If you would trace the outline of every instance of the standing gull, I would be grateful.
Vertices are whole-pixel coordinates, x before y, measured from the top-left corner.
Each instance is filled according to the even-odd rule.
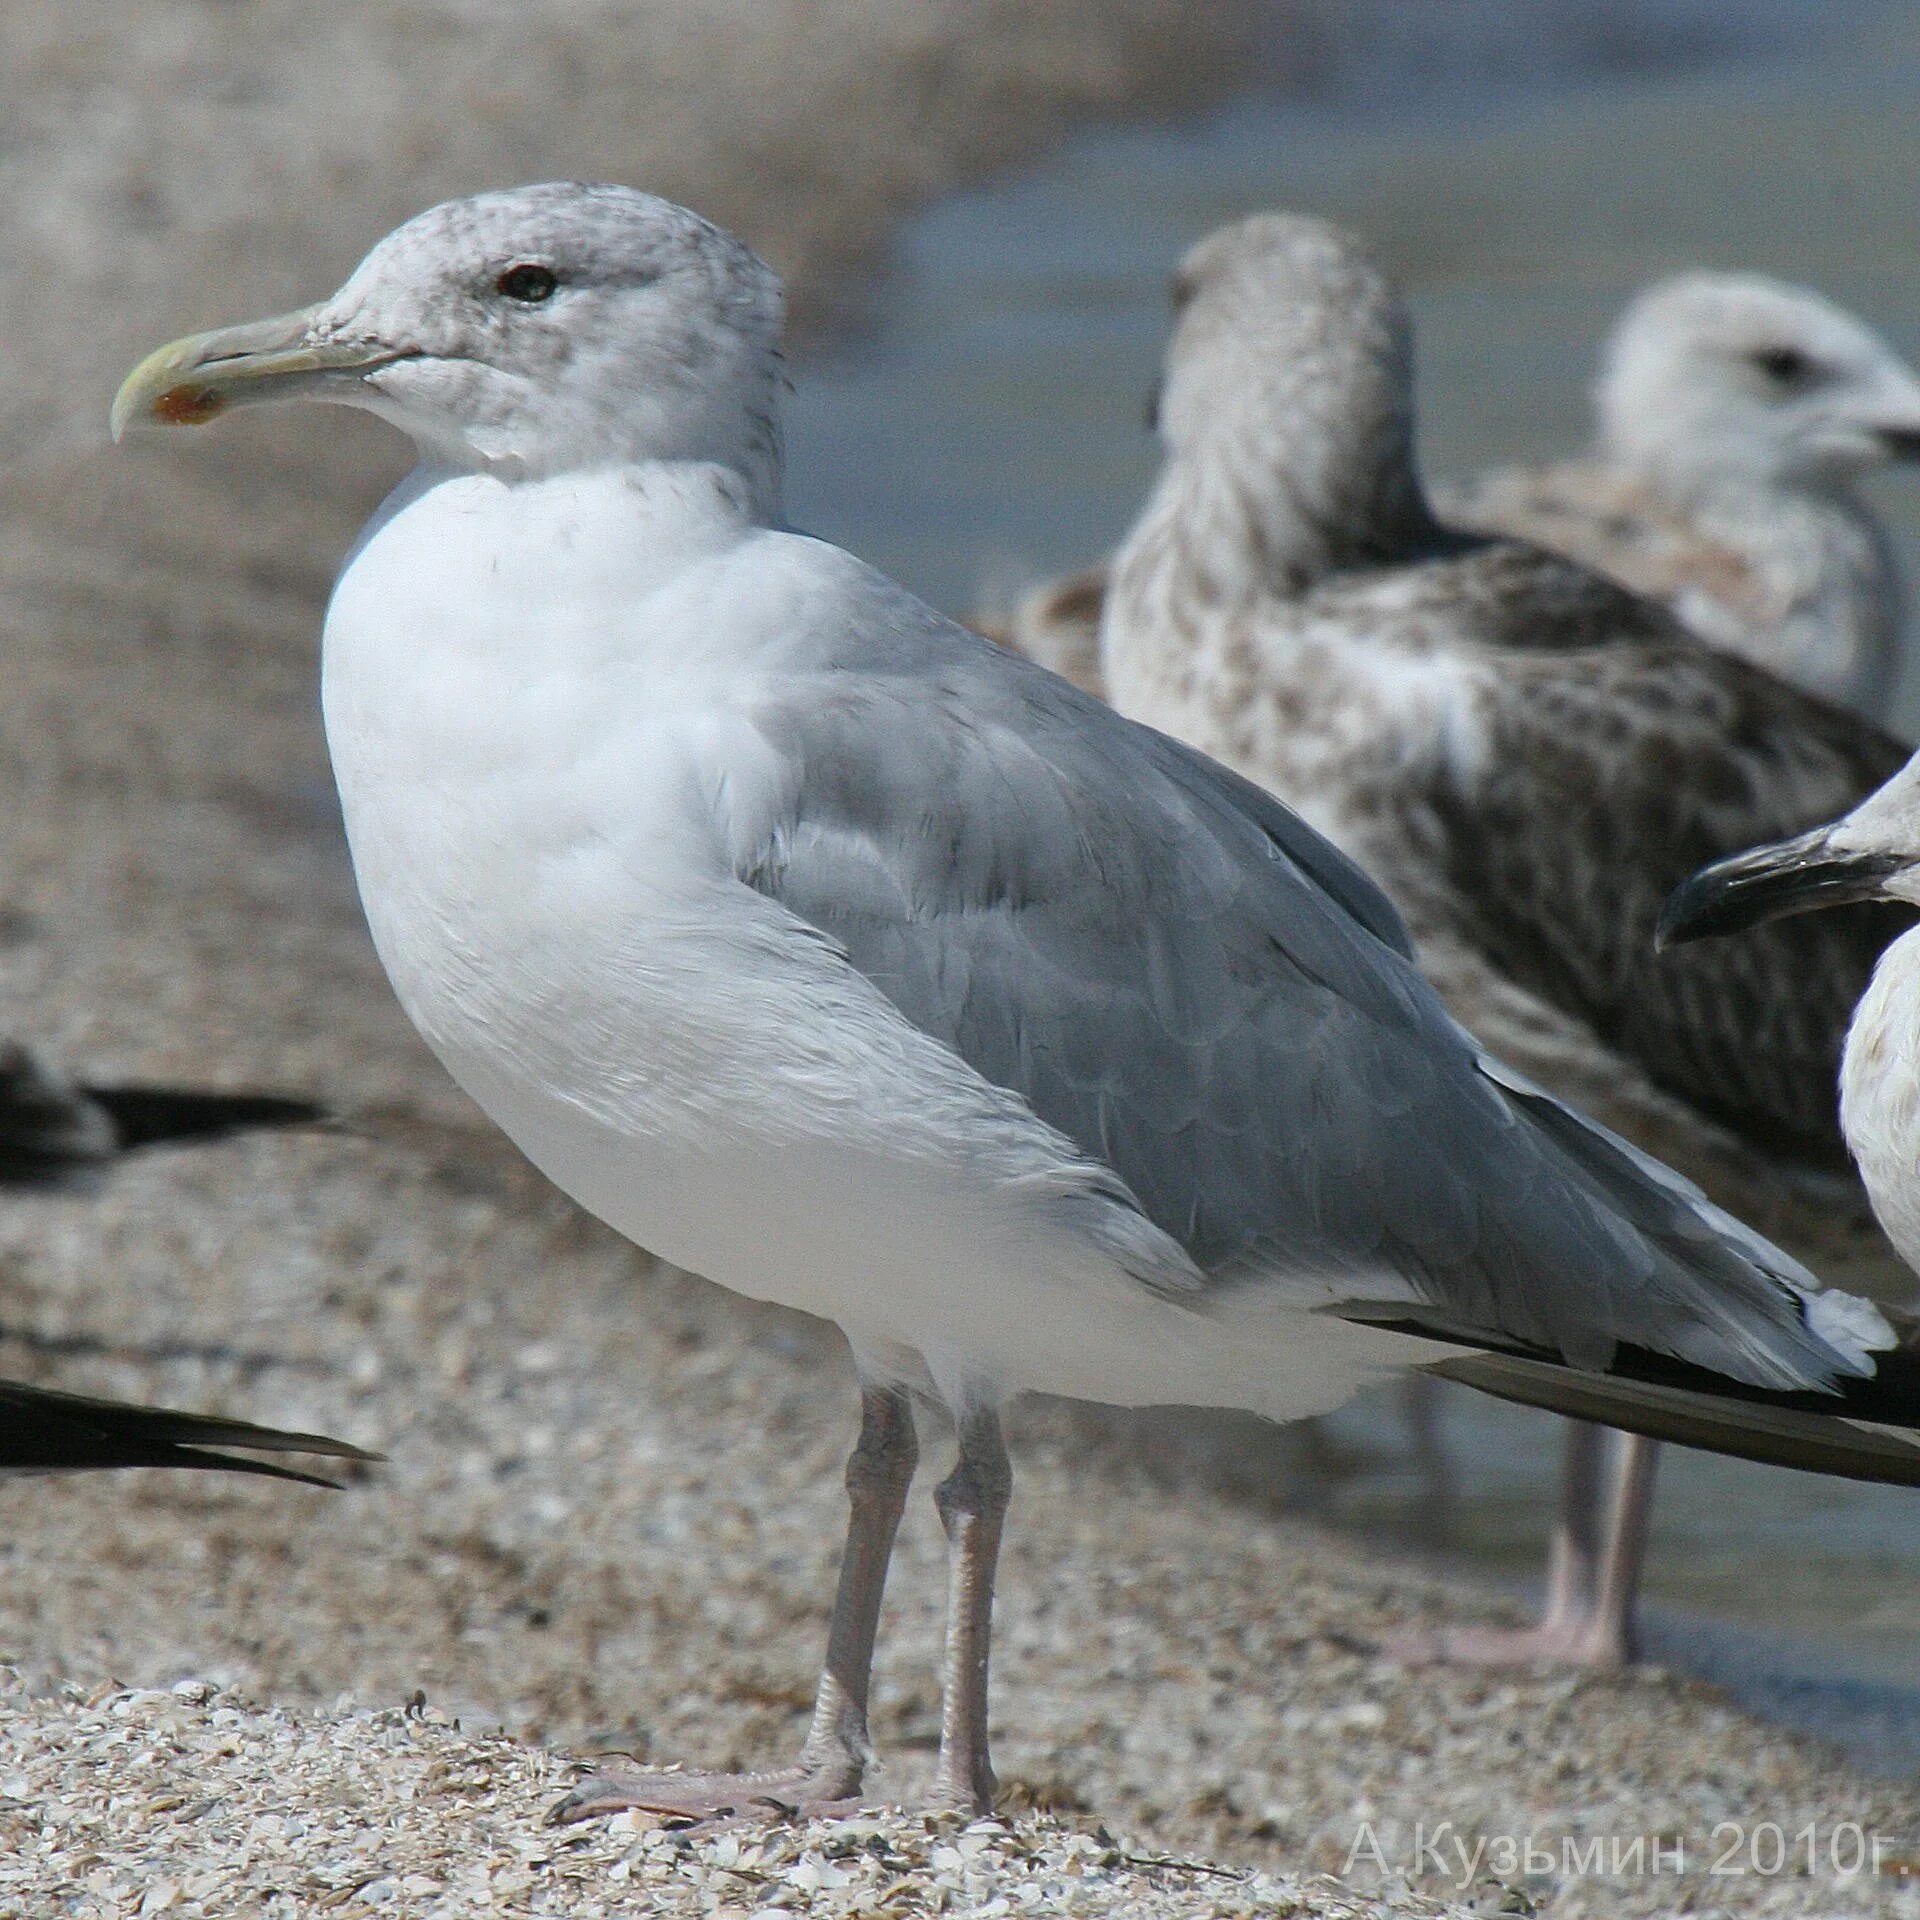
[[[1666,1171],[1493,1062],[1447,1016],[1415,968],[1399,915],[1359,870],[1266,793],[946,620],[846,553],[785,529],[780,510],[778,279],[737,240],[671,203],[619,188],[556,183],[448,203],[398,229],[316,308],[163,347],[129,376],[114,421],[201,422],[235,402],[294,394],[364,406],[403,427],[421,458],[355,545],[325,622],[323,706],[364,906],[399,999],[454,1075],[562,1188],[635,1240],[734,1289],[833,1318],[848,1334],[863,1386],[848,1535],[812,1728],[794,1767],[752,1775],[603,1774],[565,1803],[566,1816],[630,1807],[677,1815],[838,1803],[858,1791],[868,1759],[867,1690],[883,1580],[916,1455],[911,1394],[932,1394],[954,1415],[959,1460],[935,1495],[951,1548],[937,1801],[988,1806],[987,1633],[1010,1475],[998,1407],[1027,1388],[1126,1404],[1236,1405],[1284,1419],[1331,1408],[1367,1379],[1425,1364],[1502,1392],[1757,1456],[1920,1484],[1920,1446],[1838,1415],[1920,1423],[1920,1372],[1874,1307],[1832,1291]]]
[[[1669,942],[1740,931],[1784,916],[1874,899],[1920,904],[1920,754],[1892,780],[1840,821],[1786,841],[1721,861],[1678,888],[1661,916],[1660,937]],[[1842,1128],[1880,1222],[1909,1265],[1920,1272],[1920,927],[1896,940],[1883,955],[1849,1029],[1840,1077]]]
[[[1875,333],[1813,291],[1757,276],[1693,272],[1660,282],[1632,302],[1608,339],[1595,392],[1597,442],[1578,460],[1501,469],[1440,495],[1441,514],[1453,523],[1527,540],[1568,555],[1665,604],[1700,638],[1870,714],[1883,708],[1897,672],[1901,600],[1884,533],[1856,491],[1860,478],[1892,460],[1920,458],[1920,379]]]
[[[1115,564],[1101,634],[1102,672],[1114,703],[1257,778],[1368,868],[1407,917],[1423,964],[1454,1014],[1494,1051],[1706,1185],[1717,1200],[1877,1292],[1910,1288],[1847,1179],[1832,1090],[1846,1019],[1895,923],[1873,912],[1775,930],[1767,946],[1656,957],[1653,924],[1668,888],[1707,859],[1830,816],[1872,789],[1904,756],[1876,729],[1690,637],[1657,605],[1547,551],[1446,529],[1432,515],[1415,469],[1410,326],[1398,297],[1355,239],[1316,220],[1265,215],[1222,230],[1192,249],[1175,280],[1178,309],[1159,410],[1166,464]],[[1632,1606],[1651,1493],[1652,1449],[1628,1447],[1603,1519],[1599,1435],[1573,1436],[1544,1621],[1524,1634],[1449,1634],[1432,1649],[1459,1657],[1617,1663],[1631,1656]]]

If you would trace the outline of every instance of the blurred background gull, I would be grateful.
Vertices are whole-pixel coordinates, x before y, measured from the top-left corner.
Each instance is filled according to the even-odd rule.
[[[330,10],[279,0],[145,0],[109,11],[33,3],[0,12],[4,273],[0,273],[0,1024],[114,1076],[310,1088],[348,1127],[130,1163],[101,1194],[10,1209],[0,1221],[0,1370],[346,1434],[395,1458],[315,1531],[252,1487],[84,1485],[53,1508],[6,1489],[4,1643],[31,1676],[231,1677],[267,1698],[406,1697],[417,1685],[527,1734],[711,1757],[778,1745],[803,1704],[837,1509],[838,1403],[801,1376],[844,1361],[813,1326],[656,1270],[571,1210],[486,1129],[406,1030],[365,943],[323,762],[314,680],[319,607],[351,534],[404,461],[398,438],[343,412],[285,436],[266,415],[182,446],[105,456],[105,409],[119,374],[155,339],[316,298],[397,221],[440,196],[553,176],[618,179],[681,199],[737,230],[789,276],[795,310],[789,511],[964,617],[1112,548],[1155,469],[1142,413],[1163,343],[1170,266],[1209,227],[1267,206],[1331,216],[1364,233],[1411,299],[1426,461],[1435,478],[1566,456],[1589,440],[1592,373],[1609,326],[1644,285],[1690,268],[1764,273],[1823,292],[1912,361],[1920,355],[1920,19],[1893,0],[1220,0],[552,0],[381,0]],[[1058,1576],[1082,1549],[1052,1456],[1116,1456],[1109,1417],[1027,1416],[1022,1498],[1051,1516],[1010,1563],[1006,1679],[1034,1698],[1026,1664],[1094,1659],[1123,1721],[1129,1609],[1177,1608],[1193,1665],[1242,1661],[1231,1730],[1199,1689],[1168,1687],[1151,1756],[1115,1725],[1035,1721],[1002,1754],[1011,1778],[1179,1836],[1297,1864],[1362,1800],[1483,1820],[1571,1793],[1551,1747],[1408,1745],[1407,1715],[1467,1718],[1471,1679],[1390,1680],[1339,1641],[1472,1604],[1399,1573],[1422,1493],[1392,1418],[1359,1406],[1334,1429],[1345,1459],[1321,1491],[1337,1536],[1245,1516],[1272,1507],[1303,1465],[1285,1436],[1159,1417],[1144,1424],[1169,1498],[1095,1502],[1139,1558],[1139,1588]],[[1920,1766],[1920,1501],[1674,1454],[1649,1566],[1654,1651],[1771,1714],[1832,1730],[1883,1772]],[[1446,1565],[1505,1580],[1535,1563],[1554,1467],[1546,1420],[1449,1406],[1462,1484]],[[922,1764],[938,1609],[938,1531],[917,1512],[904,1535],[875,1738],[906,1769]],[[1331,1772],[1283,1718],[1320,1710],[1241,1637],[1315,1631],[1329,1685],[1394,1689],[1391,1726],[1346,1728]],[[1823,1760],[1699,1718],[1664,1743],[1660,1792],[1689,1807],[1747,1764],[1818,1791]],[[1920,476],[1891,469],[1862,483],[1906,579],[1920,578]],[[1564,1702],[1589,1756],[1654,1711],[1626,1680]],[[1920,731],[1920,661],[1908,643],[1880,721]],[[715,1627],[757,1660],[765,1680],[715,1699]],[[695,1530],[703,1474],[736,1503]],[[151,1596],[136,1618],[115,1600],[128,1563]]]

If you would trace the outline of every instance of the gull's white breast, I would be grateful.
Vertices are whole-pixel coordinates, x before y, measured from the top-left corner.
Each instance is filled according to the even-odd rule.
[[[641,1245],[738,1290],[834,1318],[872,1355],[915,1354],[948,1392],[1039,1387],[1108,1401],[1236,1404],[1287,1418],[1333,1406],[1380,1367],[1418,1354],[1399,1338],[1279,1310],[1261,1288],[1226,1309],[1199,1312],[1145,1288],[1058,1204],[1072,1154],[1027,1108],[907,1022],[824,941],[737,879],[728,833],[790,775],[751,721],[757,676],[793,669],[855,563],[817,544],[757,527],[716,500],[653,482],[642,469],[510,487],[481,477],[415,478],[382,509],[348,561],[327,617],[323,704],[357,875],[374,939],[404,1007],[456,1079],[559,1185]]]
[[[1842,1065],[1841,1112],[1843,1129],[1880,1222],[1904,1259],[1920,1272],[1920,928],[1903,934],[1882,955],[1851,1024]]]

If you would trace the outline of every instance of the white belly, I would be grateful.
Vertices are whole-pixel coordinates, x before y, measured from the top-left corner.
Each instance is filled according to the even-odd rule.
[[[1005,1193],[842,1129],[772,1133],[746,1114],[739,1125],[639,1135],[596,1119],[531,1080],[450,1048],[443,1057],[477,1100],[542,1170],[581,1204],[638,1243],[735,1290],[835,1320],[876,1369],[931,1385],[950,1401],[1038,1390],[1119,1405],[1188,1404],[1244,1407],[1283,1421],[1329,1410],[1390,1369],[1441,1354],[1409,1340],[1286,1309],[1258,1288],[1222,1305],[1200,1308],[1160,1298]]]
[[[1247,1288],[1224,1308],[1186,1305],[1144,1286],[1073,1205],[1071,1152],[1024,1107],[904,1021],[846,962],[735,877],[715,827],[706,753],[724,735],[729,780],[751,781],[753,741],[726,686],[727,663],[650,654],[644,631],[615,648],[555,599],[547,565],[519,577],[490,541],[491,586],[478,615],[418,586],[466,527],[436,525],[430,498],[376,527],[338,588],[327,626],[324,706],[355,866],[374,939],[405,1009],[456,1079],[560,1187],[641,1246],[739,1291],[833,1319],[882,1364],[913,1355],[948,1397],[1036,1388],[1117,1403],[1236,1404],[1286,1419],[1332,1407],[1382,1368],[1422,1356],[1413,1342],[1290,1310],[1278,1289]],[[570,654],[556,628],[587,636]]]

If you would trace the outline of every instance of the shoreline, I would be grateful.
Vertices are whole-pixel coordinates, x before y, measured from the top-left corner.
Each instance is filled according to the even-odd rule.
[[[819,316],[904,209],[1094,113],[1173,110],[1236,74],[1222,19],[1167,0],[985,9],[948,0],[847,0],[823,20],[796,0],[576,0],[531,26],[485,0],[386,0],[342,15],[266,0],[239,16],[148,0],[118,37],[52,7],[10,17],[16,153],[0,406],[17,453],[0,490],[0,759],[8,786],[0,1024],[86,1074],[278,1085],[332,1102],[341,1128],[138,1158],[97,1193],[0,1210],[0,1370],[38,1381],[336,1431],[392,1458],[345,1494],[154,1475],[11,1483],[0,1540],[5,1655],[25,1677],[0,1699],[0,1808],[18,1860],[59,1859],[77,1913],[220,1912],[279,1887],[293,1912],[593,1910],[759,1910],[778,1887],[907,1911],[932,1886],[964,1913],[986,1902],[907,1815],[883,1836],[913,1871],[836,1887],[802,1844],[738,1875],[713,1853],[602,1830],[558,1841],[537,1823],[572,1752],[729,1764],[781,1753],[803,1719],[838,1542],[852,1386],[830,1332],[660,1268],[563,1202],[465,1103],[404,1024],[370,950],[344,859],[314,707],[316,610],[341,551],[397,459],[365,421],[247,416],[188,446],[106,449],[105,398],[130,360],[168,334],[313,297],[395,218],[478,177],[629,171],[782,245],[803,315]],[[1432,1912],[1423,1894],[1378,1903],[1293,1876],[1338,1870],[1364,1822],[1509,1835],[1710,1837],[1741,1806],[1826,1833],[1849,1820],[1920,1856],[1920,1803],[1682,1679],[1405,1674],[1371,1649],[1405,1625],[1501,1613],[1507,1603],[1221,1496],[1229,1472],[1267,1474],[1266,1457],[1181,1462],[1167,1422],[1036,1406],[1021,1412],[995,1698],[1004,1773],[1045,1816],[975,1850],[1086,1880],[1087,1913]],[[923,1493],[905,1525],[875,1694],[881,1793],[910,1793],[929,1769],[943,1547]],[[1682,1894],[1743,1914],[1839,1897],[1829,1880],[1719,1879],[1697,1873],[1521,1887],[1554,1916],[1667,1914]],[[1194,1870],[1104,1862],[1101,1822]],[[1840,1890],[1860,1912],[1916,1910],[1889,1873]]]

